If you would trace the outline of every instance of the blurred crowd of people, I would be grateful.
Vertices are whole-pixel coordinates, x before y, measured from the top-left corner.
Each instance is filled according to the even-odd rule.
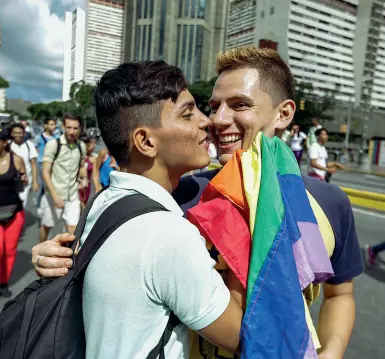
[[[48,237],[50,231],[61,218],[64,222],[68,232],[73,233],[83,210],[92,192],[97,191],[109,185],[109,173],[113,170],[119,168],[116,162],[105,147],[96,154],[97,138],[95,131],[83,131],[81,117],[68,113],[63,116],[62,128],[58,129],[57,120],[50,118],[45,118],[42,132],[37,134],[32,133],[30,124],[26,121],[0,126],[0,296],[8,297],[12,295],[8,285],[14,263],[16,258],[17,246],[22,233],[25,221],[25,209],[32,209],[36,205],[36,211],[40,226],[40,242],[45,241]],[[36,193],[36,201],[29,203],[30,194],[31,190]]]

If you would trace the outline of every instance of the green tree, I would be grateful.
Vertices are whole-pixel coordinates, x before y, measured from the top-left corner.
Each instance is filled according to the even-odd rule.
[[[215,77],[208,81],[201,81],[188,86],[188,89],[194,97],[195,100],[197,104],[197,106],[203,113],[207,115],[210,113],[210,109],[208,105],[208,102],[212,94],[213,88],[215,84],[217,78]]]
[[[9,82],[2,77],[0,75],[0,88],[9,88]]]
[[[75,104],[77,114],[81,116],[86,126],[87,125],[95,125],[94,111],[93,100],[94,86],[90,85],[81,80],[71,85],[69,94],[72,102]]]
[[[337,103],[336,97],[339,93],[339,89],[338,87],[325,93],[322,97],[315,95],[312,83],[305,83],[301,82],[296,84],[296,94],[295,101],[297,109],[294,118],[294,122],[298,124],[305,130],[310,126],[311,118],[318,117],[324,120],[329,121],[333,119],[332,111]],[[301,102],[304,107],[305,108],[301,109]]]

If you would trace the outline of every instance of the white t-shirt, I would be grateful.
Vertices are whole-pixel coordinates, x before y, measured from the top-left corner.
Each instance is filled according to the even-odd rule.
[[[29,140],[27,140],[21,145],[16,144],[13,140],[11,146],[11,151],[22,158],[25,164],[26,170],[26,174],[30,185],[32,182],[32,174],[31,159],[37,158],[38,156],[36,149],[33,143]]]
[[[309,153],[310,159],[316,159],[316,163],[323,167],[327,168],[327,162],[328,156],[326,148],[318,143],[313,143],[309,149]],[[325,177],[326,173],[326,171],[311,167],[311,171],[316,173],[317,174],[322,177]]]
[[[214,268],[215,262],[210,257],[205,245],[205,241],[200,235],[198,229],[182,217],[183,213],[171,195],[159,185],[145,177],[114,171],[110,175],[110,187],[98,196],[91,209],[81,241],[83,243],[100,214],[113,202],[136,191],[144,194],[166,207],[170,212],[154,212],[137,217],[119,227],[103,245],[93,258],[86,272],[83,288],[83,309],[86,338],[86,355],[88,359],[122,358],[139,359],[146,358],[149,353],[158,343],[164,331],[171,309],[183,323],[175,328],[165,349],[165,356],[169,359],[189,358],[189,327],[194,330],[199,330],[213,323],[226,309],[230,299],[230,294],[221,277]]]
[[[292,151],[299,151],[303,150],[304,147],[303,146],[304,141],[307,137],[305,133],[301,132],[297,133],[295,133],[291,140],[291,147]]]

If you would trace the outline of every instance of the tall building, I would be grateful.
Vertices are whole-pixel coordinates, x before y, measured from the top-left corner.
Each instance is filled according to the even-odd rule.
[[[356,87],[357,101],[363,108],[375,110],[378,109],[385,110],[385,0],[366,0],[360,2],[357,17],[357,30],[355,40],[355,67]]]
[[[338,89],[337,99],[350,102],[355,100],[354,57],[353,50],[356,25],[358,0],[266,0],[257,2],[255,26],[255,45],[263,47],[271,47],[277,50],[289,64],[296,79],[300,82],[312,83],[314,88],[314,94],[322,96],[331,90]]]
[[[1,111],[5,110],[6,106],[6,90],[1,88],[0,89],[0,111]],[[0,48],[1,50],[2,41],[2,37],[1,26],[0,28]]]
[[[230,2],[230,11],[228,21],[226,47],[228,49],[241,46],[254,45],[254,38],[256,34],[255,30],[256,24],[255,22],[256,18],[257,0],[234,0]]]
[[[65,21],[66,25],[63,78],[63,100],[68,100],[70,87],[72,83],[82,80],[93,85],[108,70],[117,66],[122,62],[123,34],[124,0],[88,0],[86,10],[78,9],[71,13],[66,13]]]
[[[215,55],[225,47],[227,17],[229,0],[133,0],[125,2],[124,31],[123,57],[124,61],[139,60],[150,60],[161,59],[182,69],[190,83],[209,79],[215,76]]]

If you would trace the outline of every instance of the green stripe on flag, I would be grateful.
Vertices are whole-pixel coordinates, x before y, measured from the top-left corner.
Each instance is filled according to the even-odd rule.
[[[293,166],[286,166],[284,157],[286,157],[285,148],[281,149],[281,144],[276,142],[276,140],[281,141],[277,138],[271,139],[262,136],[261,143],[261,150],[262,154],[261,165],[261,182],[254,229],[251,255],[247,287],[247,303],[248,303],[256,280],[258,276],[281,225],[284,213],[284,207],[279,183],[277,175],[277,161],[283,170],[289,170]],[[286,146],[282,141],[282,145]]]

